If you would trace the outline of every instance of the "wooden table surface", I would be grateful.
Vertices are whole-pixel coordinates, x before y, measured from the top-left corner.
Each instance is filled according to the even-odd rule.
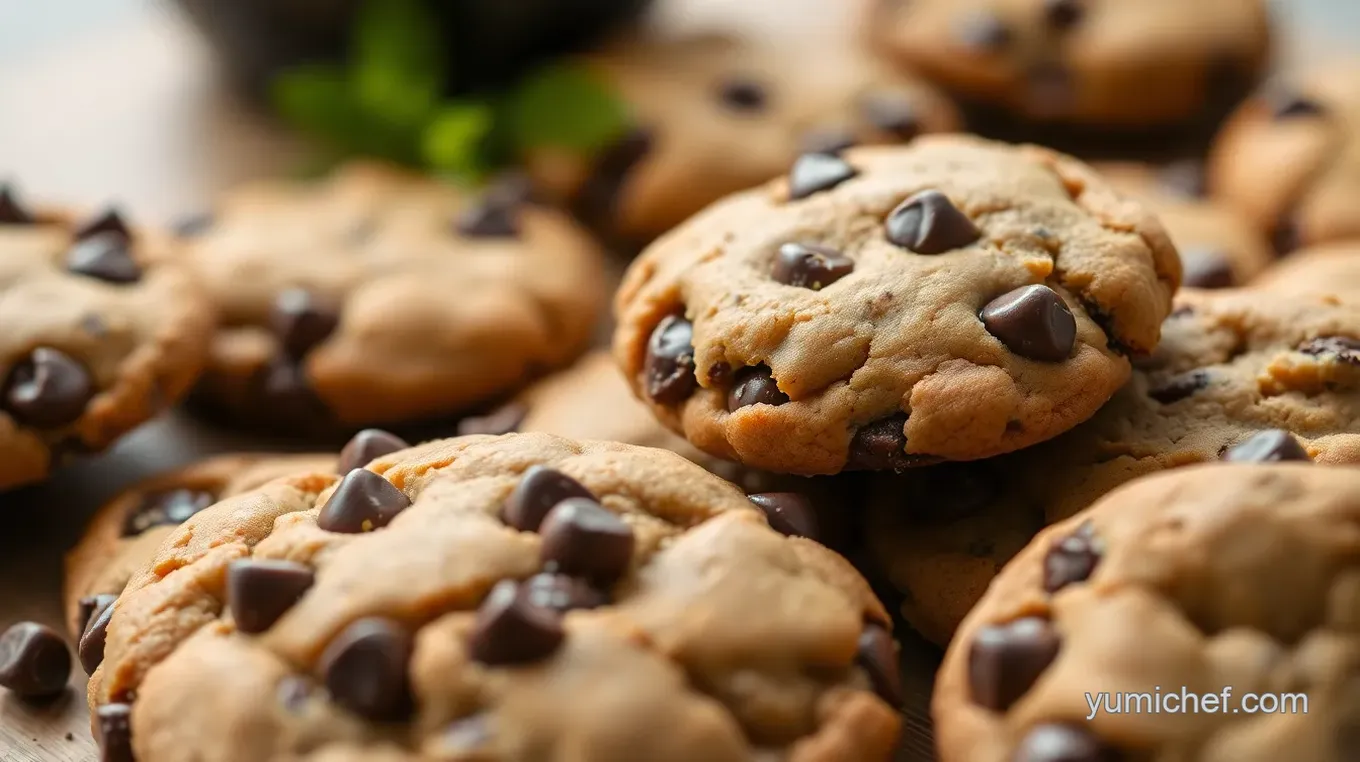
[[[274,173],[302,155],[299,145],[232,101],[216,81],[208,56],[192,33],[162,7],[137,0],[62,0],[44,5],[21,0],[0,0],[0,176],[21,179],[26,197],[91,206],[116,199],[137,216],[160,222],[204,207],[215,191],[240,179]],[[35,620],[60,628],[61,555],[76,542],[86,517],[104,500],[133,481],[216,452],[267,447],[274,444],[210,428],[177,413],[140,429],[108,454],[63,471],[43,485],[0,495],[0,514],[9,522],[0,529],[0,630],[19,620]],[[99,755],[89,735],[83,676],[77,664],[69,692],[44,706],[22,703],[0,689],[0,762],[89,762]],[[823,34],[845,26],[847,0],[663,0],[661,18],[669,26],[767,26],[777,18],[779,34]],[[1292,40],[1309,39],[1310,46],[1287,45],[1286,58],[1310,57],[1345,48],[1344,31],[1360,28],[1360,4],[1349,0],[1288,0],[1279,4]],[[930,679],[939,654],[917,642],[904,648],[903,671],[908,683],[908,731],[901,760],[929,760],[929,734],[924,720]]]

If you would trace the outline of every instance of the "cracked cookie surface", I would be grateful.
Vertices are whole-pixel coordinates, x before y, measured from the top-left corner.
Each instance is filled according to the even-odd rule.
[[[214,321],[212,308],[177,259],[178,254],[168,236],[156,230],[134,226],[114,209],[82,216],[41,207],[28,207],[13,188],[0,183],[0,326],[0,474],[0,490],[41,480],[70,456],[100,452],[126,433],[176,402],[188,389],[203,366]]]
[[[1163,330],[1163,340],[1153,356],[1140,363],[1129,383],[1090,421],[1047,443],[991,461],[929,468],[879,480],[871,496],[867,533],[874,558],[892,586],[904,593],[903,614],[918,630],[936,643],[947,643],[957,625],[1004,564],[1045,525],[1068,518],[1118,486],[1143,475],[1220,458],[1250,442],[1251,447],[1231,457],[1270,459],[1306,457],[1323,464],[1360,464],[1360,306],[1326,299],[1274,295],[1263,289],[1182,292]]]
[[[574,359],[587,345],[605,293],[602,255],[586,234],[559,213],[529,204],[509,187],[494,187],[475,199],[445,184],[380,164],[356,163],[341,168],[328,178],[311,184],[267,181],[228,191],[211,214],[186,227],[188,257],[223,314],[224,326],[213,342],[210,364],[199,390],[201,399],[238,420],[285,429],[352,429],[374,423],[397,423],[455,414]]]
[[[897,700],[896,656],[885,611],[849,563],[812,541],[779,534],[736,488],[672,453],[611,443],[582,443],[541,434],[450,439],[388,454],[341,478],[328,471],[285,477],[201,511],[171,533],[152,562],[134,576],[106,619],[106,649],[90,683],[90,700],[106,743],[122,744],[140,762],[314,760],[593,760],[869,761],[890,759],[900,720],[884,696]]]
[[[1144,759],[1339,762],[1353,755],[1360,712],[1360,639],[1356,635],[1360,598],[1360,470],[1291,464],[1250,465],[1229,464],[1197,467],[1130,483],[1081,514],[1044,531],[1005,568],[961,628],[937,678],[932,707],[941,762],[1085,761]],[[1130,693],[1178,694],[1185,691],[1225,702],[1201,711],[1187,702],[1181,711],[1092,712],[1085,696],[1106,692],[1117,702]],[[1247,692],[1262,697],[1260,714],[1243,701]],[[1287,697],[1305,695],[1306,711]]]
[[[796,162],[789,176],[722,201],[652,245],[630,268],[616,299],[615,355],[634,389],[666,424],[712,455],[771,471],[814,474],[852,469],[897,469],[935,461],[983,458],[1038,443],[1091,416],[1129,376],[1128,354],[1152,352],[1180,276],[1177,254],[1159,223],[1140,204],[1117,195],[1085,165],[1041,148],[1008,146],[968,137],[924,136],[907,147],[850,149],[843,158],[809,153]]]

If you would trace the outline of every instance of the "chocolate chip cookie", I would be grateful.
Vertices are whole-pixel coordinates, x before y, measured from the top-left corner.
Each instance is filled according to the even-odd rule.
[[[588,164],[546,152],[532,157],[529,163],[541,187],[570,198],[582,217],[614,237],[644,242],[660,235],[723,196],[758,185],[783,172],[800,153],[812,150],[834,153],[854,144],[905,142],[922,133],[955,130],[959,124],[953,105],[918,78],[896,72],[851,44],[821,39],[812,51],[800,45],[777,45],[723,36],[705,35],[679,38],[628,38],[600,52],[585,62],[628,103],[636,127],[616,145]]]
[[[133,226],[129,217],[113,208],[89,216],[28,205],[13,187],[0,183],[0,366],[0,490],[40,480],[70,456],[98,452],[182,397],[202,369],[214,323],[211,307],[181,265],[169,236],[152,229]]]
[[[106,754],[133,755],[141,762],[202,759],[260,762],[305,756],[324,744],[327,760],[492,759],[675,760],[889,760],[898,731],[896,652],[885,611],[849,564],[812,541],[778,533],[738,489],[671,453],[613,443],[582,443],[541,433],[437,441],[381,458],[340,478],[329,471],[285,477],[202,510],[170,534],[152,562],[134,575],[105,621],[103,660],[91,679],[90,698]]]
[[[1227,123],[1216,140],[1210,159],[1210,184],[1214,194],[1235,205],[1271,235],[1278,253],[1284,254],[1305,246],[1360,236],[1360,63],[1333,64],[1269,82],[1258,95],[1243,104]]]
[[[1083,513],[1044,531],[1005,568],[960,629],[937,678],[932,707],[941,762],[1097,762],[1127,759],[1155,759],[1325,762],[1353,756],[1360,717],[1360,644],[1356,636],[1360,597],[1360,471],[1293,464],[1204,466],[1151,477],[1123,487]],[[1307,701],[1285,709],[1285,694],[1304,695]],[[1093,712],[1087,697],[1113,707],[1123,710]],[[1126,701],[1140,701],[1144,711],[1130,709]]]
[[[1275,259],[1269,242],[1259,229],[1234,208],[1207,197],[1202,168],[1197,163],[1179,162],[1156,168],[1148,165],[1110,162],[1093,165],[1116,189],[1147,204],[1166,228],[1179,251],[1183,269],[1182,286],[1201,288],[1224,288],[1247,284]]]
[[[1255,285],[1283,294],[1330,296],[1348,300],[1360,299],[1360,241],[1350,240],[1312,247],[1293,254],[1264,272]]]
[[[352,164],[316,184],[270,181],[238,188],[225,196],[210,215],[185,226],[188,256],[223,313],[225,325],[216,338],[199,396],[235,421],[247,421],[291,431],[409,422],[452,414],[510,390],[547,369],[571,362],[587,345],[605,294],[602,255],[586,235],[559,213],[525,203],[521,196],[499,186],[474,199],[438,181],[377,164]]]
[[[720,202],[652,246],[630,267],[616,301],[615,355],[634,389],[663,421],[709,454],[765,470],[806,474],[905,468],[939,461],[981,459],[1041,442],[1089,418],[1128,377],[1130,356],[1153,350],[1180,276],[1178,257],[1163,228],[1142,205],[1118,195],[1084,164],[1041,148],[1008,146],[963,136],[926,136],[905,147],[852,149],[843,155],[807,154],[783,178]]]
[[[872,553],[893,588],[904,591],[903,614],[928,638],[943,645],[1001,567],[1046,524],[1070,517],[1116,487],[1142,475],[1221,458],[1271,460],[1308,458],[1326,464],[1360,464],[1360,305],[1245,289],[1183,292],[1164,327],[1162,343],[1152,357],[1140,363],[1129,383],[1091,420],[1053,441],[992,461],[921,470],[876,484],[867,521]]]
[[[1263,0],[1206,0],[1192,4],[1169,0],[1097,2],[1093,0],[871,0],[865,32],[880,49],[972,101],[995,107],[1028,120],[1123,128],[1152,127],[1183,122],[1203,113],[1206,102],[1227,99],[1251,86],[1267,64],[1271,33]]]

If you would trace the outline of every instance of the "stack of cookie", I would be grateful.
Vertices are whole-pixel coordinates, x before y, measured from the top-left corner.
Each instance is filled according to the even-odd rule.
[[[1360,366],[1360,75],[1331,69],[1275,82],[1238,106],[1208,153],[1168,163],[1105,149],[1090,165],[1056,149],[949,132],[1031,133],[1076,147],[1129,128],[1193,134],[1261,76],[1271,31],[1255,0],[1172,3],[866,1],[861,38],[817,43],[635,33],[584,58],[630,105],[637,127],[591,159],[543,151],[475,193],[381,163],[354,161],[321,180],[248,183],[166,233],[132,226],[118,210],[88,216],[31,205],[7,185],[0,202],[0,315],[17,328],[0,340],[0,490],[39,481],[75,456],[91,456],[180,400],[219,425],[301,438],[314,453],[231,452],[143,482],[102,506],[67,561],[63,621],[86,673],[91,722],[105,761],[886,762],[903,748],[902,632],[948,649],[934,687],[935,754],[945,762],[1063,762],[1147,759],[1344,759],[1360,742],[1360,469]],[[1306,717],[1090,715],[1088,695],[1185,689],[1306,692],[1314,703]],[[62,691],[72,660],[55,628],[23,622],[0,637],[0,684],[27,698]],[[636,250],[611,298],[609,257]]]

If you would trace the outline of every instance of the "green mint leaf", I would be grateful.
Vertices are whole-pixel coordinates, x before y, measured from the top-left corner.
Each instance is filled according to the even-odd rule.
[[[282,72],[272,80],[270,95],[273,105],[282,118],[300,130],[330,142],[349,142],[358,108],[352,97],[348,79],[339,67],[324,65],[299,67]]]
[[[448,104],[440,109],[426,127],[422,136],[422,156],[428,166],[439,172],[465,180],[475,180],[485,169],[482,157],[484,144],[493,127],[494,116],[491,108],[484,104],[476,103]]]
[[[584,152],[594,152],[617,140],[626,130],[629,124],[627,108],[607,84],[584,66],[563,63],[546,67],[529,76],[510,97],[507,107],[507,128],[517,149],[523,151],[537,147],[552,147]]]
[[[366,0],[356,15],[352,56],[354,83],[359,101],[371,112],[396,125],[415,126],[428,119],[437,102],[443,86],[443,62],[439,25],[422,0]]]

